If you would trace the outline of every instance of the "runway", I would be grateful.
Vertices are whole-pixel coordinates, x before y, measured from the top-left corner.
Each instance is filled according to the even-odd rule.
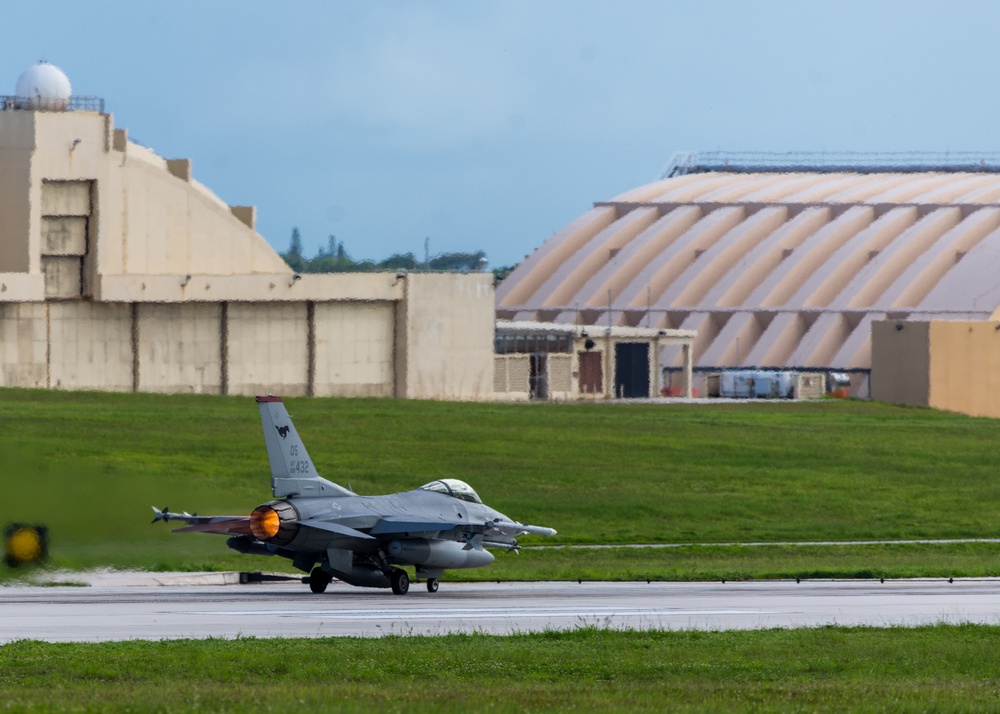
[[[334,583],[324,595],[314,595],[299,583],[228,585],[202,583],[223,581],[218,574],[201,577],[188,575],[112,576],[97,578],[90,587],[0,587],[0,643],[26,638],[53,642],[191,638],[373,636],[529,632],[590,626],[644,629],[746,629],[835,625],[907,626],[939,622],[1000,624],[1000,580],[838,581],[723,583],[570,582],[465,584],[442,582],[439,593],[431,594],[415,584],[407,596],[395,596],[386,590],[361,589]]]

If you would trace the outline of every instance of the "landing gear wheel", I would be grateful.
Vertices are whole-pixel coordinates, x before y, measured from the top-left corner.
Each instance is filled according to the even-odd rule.
[[[408,574],[403,569],[393,569],[391,576],[391,587],[394,594],[399,595],[404,595],[408,593],[410,583]]]
[[[426,582],[427,591],[430,593],[437,593],[439,586],[439,580],[436,578],[428,578]]]
[[[311,572],[309,576],[309,586],[312,593],[319,594],[324,592],[331,581],[331,577],[319,567],[315,567]]]

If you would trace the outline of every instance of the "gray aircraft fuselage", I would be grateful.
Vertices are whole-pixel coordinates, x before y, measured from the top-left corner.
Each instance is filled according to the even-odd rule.
[[[276,499],[257,507],[249,516],[196,516],[155,509],[155,520],[181,520],[188,525],[176,532],[207,532],[230,535],[226,545],[242,553],[289,557],[297,568],[310,573],[309,583],[314,592],[322,592],[334,577],[356,586],[391,587],[396,594],[406,594],[410,577],[398,565],[413,565],[418,579],[426,580],[429,591],[435,592],[444,569],[481,567],[495,560],[487,548],[518,549],[517,534],[555,535],[554,529],[520,524],[485,504],[468,484],[456,479],[438,479],[414,490],[389,495],[361,496],[319,476],[279,397],[257,397],[272,474],[272,492]]]

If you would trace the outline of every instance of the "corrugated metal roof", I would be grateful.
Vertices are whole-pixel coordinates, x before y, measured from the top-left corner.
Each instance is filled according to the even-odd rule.
[[[738,173],[726,171],[689,173],[644,185],[599,204],[549,239],[511,273],[497,290],[498,317],[524,321],[696,330],[695,357],[697,366],[754,366],[832,368],[870,367],[870,321],[876,319],[990,318],[1000,305],[1000,174],[989,171],[920,171],[918,166],[904,172],[815,171]],[[670,364],[678,358],[668,350],[663,359]]]

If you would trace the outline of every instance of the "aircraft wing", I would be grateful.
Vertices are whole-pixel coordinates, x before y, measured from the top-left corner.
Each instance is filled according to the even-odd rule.
[[[355,538],[362,540],[376,540],[373,536],[346,526],[331,522],[311,519],[299,523],[300,526],[322,530],[346,537]]]
[[[161,510],[154,507],[154,523],[161,520],[165,522],[174,521],[180,521],[186,523],[187,527],[176,529],[172,532],[203,532],[230,535],[250,535],[250,516],[199,516],[187,513],[172,513],[165,508]]]
[[[428,533],[440,533],[455,530],[481,535],[499,534],[509,537],[515,537],[522,534],[555,535],[556,531],[550,528],[497,520],[483,523],[472,523],[458,519],[412,519],[387,517],[381,519],[367,533],[333,522],[312,519],[300,522],[300,526],[322,530],[346,537],[367,540],[390,538],[405,534]],[[170,512],[165,508],[161,510],[154,507],[154,521],[180,521],[188,525],[173,532],[203,532],[230,535],[251,535],[249,516],[199,516],[195,514]]]

